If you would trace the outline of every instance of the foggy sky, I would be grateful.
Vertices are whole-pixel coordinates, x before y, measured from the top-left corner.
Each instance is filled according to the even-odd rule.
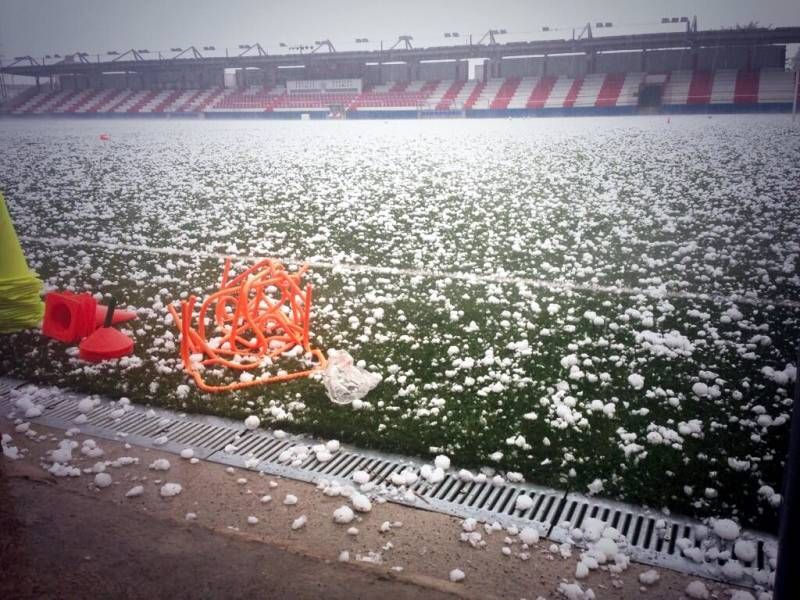
[[[665,1],[595,0],[479,0],[291,0],[287,1],[227,0],[0,0],[0,52],[6,65],[16,55],[64,54],[79,51],[104,55],[108,50],[124,51],[131,48],[167,51],[171,47],[216,45],[218,55],[227,47],[238,54],[238,45],[259,42],[271,53],[279,53],[278,43],[305,45],[328,38],[341,50],[377,47],[381,40],[390,46],[401,33],[413,35],[415,47],[448,44],[442,32],[460,32],[464,41],[471,32],[475,42],[490,28],[505,28],[510,33],[497,41],[508,41],[572,37],[572,27],[579,28],[588,21],[609,21],[615,23],[609,34],[675,30],[678,25],[660,26],[661,16],[697,16],[700,28],[716,28],[757,21],[762,25],[800,25],[800,2],[796,0],[669,0]],[[561,29],[549,34],[541,33],[542,25]],[[353,39],[367,37],[371,43],[356,46]]]

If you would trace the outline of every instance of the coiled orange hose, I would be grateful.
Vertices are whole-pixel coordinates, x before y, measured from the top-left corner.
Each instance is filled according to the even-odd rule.
[[[326,366],[326,359],[321,351],[310,346],[310,313],[313,287],[308,283],[303,291],[300,287],[300,281],[308,266],[304,265],[295,273],[288,273],[280,262],[270,259],[263,260],[230,279],[231,258],[226,258],[221,280],[221,288],[202,301],[197,316],[196,326],[192,325],[197,299],[193,295],[180,304],[180,315],[172,304],[168,309],[181,335],[180,355],[185,369],[194,379],[199,388],[207,392],[226,392],[253,386],[280,382],[308,376]],[[297,372],[257,377],[249,381],[238,381],[223,385],[211,385],[206,383],[201,373],[206,367],[223,367],[243,372],[270,365],[273,360],[298,345],[317,360],[315,368]],[[211,342],[206,335],[207,321],[213,322],[215,331],[223,334]],[[191,360],[194,354],[202,354],[202,360]]]

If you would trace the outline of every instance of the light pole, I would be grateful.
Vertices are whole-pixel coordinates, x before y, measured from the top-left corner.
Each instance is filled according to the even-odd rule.
[[[455,40],[460,40],[463,35],[465,45],[469,43],[469,34],[457,32],[446,32],[443,34],[444,38]],[[458,41],[454,41],[453,44],[458,44]]]
[[[773,594],[775,600],[794,600],[800,592],[800,576],[798,576],[797,566],[800,559],[800,545],[798,535],[800,531],[800,454],[800,380],[795,379],[794,399],[790,421],[789,444],[785,469],[783,495],[780,513],[778,540],[778,555]],[[796,355],[800,360],[800,347]]]
[[[798,102],[798,94],[800,94],[800,51],[799,49],[793,60],[794,72],[794,78],[795,82],[794,87],[793,101],[792,118],[792,122],[794,123],[796,119]]]
[[[503,35],[508,33],[506,29],[490,29],[482,36],[478,42],[478,45],[482,44],[487,37],[489,45],[497,45],[496,36]]]

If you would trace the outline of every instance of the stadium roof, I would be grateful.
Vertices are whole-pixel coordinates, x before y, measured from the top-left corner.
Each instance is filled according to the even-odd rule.
[[[778,28],[764,28],[693,31],[594,37],[590,35],[579,39],[535,41],[485,45],[477,44],[420,48],[399,48],[384,50],[271,55],[261,51],[256,55],[203,57],[199,52],[185,53],[179,58],[148,59],[133,49],[127,53],[132,59],[122,60],[123,56],[118,56],[114,59],[90,61],[86,54],[73,54],[53,64],[44,64],[32,57],[17,57],[14,62],[0,70],[11,75],[44,77],[54,75],[87,74],[99,71],[140,71],[189,66],[199,66],[229,68],[305,65],[336,62],[395,62],[524,56],[529,55],[584,53],[731,46],[744,46],[800,43],[800,27],[782,27]]]

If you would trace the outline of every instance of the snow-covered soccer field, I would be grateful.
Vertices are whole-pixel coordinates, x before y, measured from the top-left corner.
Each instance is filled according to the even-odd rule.
[[[76,350],[29,332],[0,338],[0,371],[38,381],[129,397],[135,401],[241,417],[255,413],[270,427],[319,434],[370,447],[415,454],[448,453],[456,465],[518,472],[535,483],[633,501],[688,514],[734,516],[753,526],[774,529],[795,371],[793,347],[800,335],[800,135],[787,117],[658,117],[374,122],[74,121],[0,121],[0,181],[30,262],[51,288],[111,293],[140,312],[130,331],[136,341],[135,357],[97,367],[78,361]],[[270,256],[292,264],[308,259],[314,284],[313,343],[324,349],[343,348],[385,378],[358,408],[332,405],[319,382],[308,380],[213,397],[198,394],[180,370],[176,333],[165,307],[186,292],[204,295],[215,288],[226,253],[240,258]]]

